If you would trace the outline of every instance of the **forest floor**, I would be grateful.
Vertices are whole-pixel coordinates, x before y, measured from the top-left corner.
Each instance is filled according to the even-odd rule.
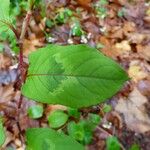
[[[85,43],[100,50],[102,53],[118,62],[126,71],[131,79],[131,80],[126,83],[120,92],[106,102],[112,106],[112,111],[105,113],[101,112],[101,108],[102,104],[83,110],[87,113],[92,111],[103,116],[103,119],[100,124],[96,129],[93,136],[93,140],[91,144],[87,146],[89,150],[101,150],[105,149],[105,139],[109,134],[117,136],[122,145],[123,149],[128,149],[133,144],[138,144],[142,150],[150,150],[150,3],[143,0],[137,0],[129,2],[126,0],[111,0],[107,3],[97,3],[100,1],[94,0],[79,0],[76,2],[72,0],[55,0],[47,4],[46,18],[42,18],[39,9],[35,9],[32,16],[23,46],[24,60],[26,62],[25,69],[27,69],[28,63],[27,56],[33,51],[49,43],[55,43],[63,45]],[[4,117],[4,123],[7,134],[7,138],[2,149],[12,148],[14,149],[21,150],[25,149],[24,137],[24,133],[27,128],[36,127],[47,126],[47,122],[44,117],[37,120],[30,119],[27,114],[28,107],[36,103],[23,98],[21,108],[19,111],[19,117],[17,116],[18,112],[17,107],[21,92],[17,89],[19,75],[18,64],[16,58],[16,54],[12,52],[11,48],[8,42],[5,42],[4,51],[0,53],[0,112]],[[46,20],[53,20],[58,12],[65,10],[67,8],[72,11],[74,16],[81,27],[85,34],[80,36],[73,36],[70,34],[73,21],[69,18],[62,23],[52,24],[54,23],[49,21],[45,26]],[[52,110],[62,108],[59,106],[45,105],[45,116]],[[25,14],[18,17],[17,22],[18,30],[19,30]]]

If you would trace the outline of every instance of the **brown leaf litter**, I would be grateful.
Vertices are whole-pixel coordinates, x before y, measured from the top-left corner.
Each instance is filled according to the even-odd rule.
[[[146,112],[145,106],[144,106],[148,101],[146,97],[141,94],[138,90],[139,89],[134,88],[134,89],[129,95],[127,98],[128,99],[122,98],[121,97],[118,103],[115,108],[115,110],[123,114],[124,118],[125,118],[125,122],[128,128],[133,131],[139,133],[144,133],[150,131],[150,118]]]

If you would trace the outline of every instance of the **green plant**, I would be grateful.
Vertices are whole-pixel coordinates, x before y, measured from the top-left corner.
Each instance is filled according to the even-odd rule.
[[[79,118],[81,114],[78,110],[79,109],[69,108],[68,109],[68,113],[69,117],[73,117],[77,119],[79,119]]]
[[[117,16],[118,14],[118,17],[123,17],[125,12],[125,8],[121,8],[118,12]]]
[[[4,34],[5,30],[9,30],[8,35],[14,34],[16,41],[14,45],[18,44],[19,54],[19,60],[18,58],[19,65],[21,82],[20,86],[23,84],[21,91],[24,96],[39,102],[49,104],[59,104],[71,107],[67,113],[63,111],[55,111],[50,113],[47,119],[50,126],[51,127],[56,129],[66,125],[67,132],[70,136],[65,135],[64,131],[58,132],[49,128],[38,128],[28,129],[26,133],[27,143],[27,149],[40,150],[61,150],[63,145],[64,150],[77,149],[84,149],[82,144],[89,144],[92,139],[93,131],[100,122],[101,118],[95,114],[89,114],[86,119],[82,120],[78,108],[88,107],[94,105],[101,103],[105,101],[112,96],[122,87],[124,82],[128,80],[128,76],[125,72],[116,62],[105,56],[96,49],[84,44],[64,46],[56,45],[48,45],[32,53],[29,57],[29,66],[26,80],[24,80],[23,67],[23,42],[28,28],[34,5],[41,1],[29,0],[28,2],[27,13],[22,26],[21,35],[17,30],[14,21],[15,20],[14,16],[10,16],[10,0],[1,0],[3,5],[0,5],[0,34]],[[28,113],[31,118],[36,119],[41,117],[43,113],[43,108],[40,106],[34,106],[28,109]],[[59,23],[64,23],[73,13],[69,10],[65,10],[59,13],[56,19]],[[76,23],[72,30],[72,36],[82,36],[83,31],[79,23]],[[111,146],[119,150],[116,138],[108,138],[107,143],[107,148],[111,150]],[[2,123],[0,123],[0,132],[1,138],[0,145],[3,144],[5,137]],[[18,109],[22,108],[21,107],[22,95],[19,101]],[[108,106],[104,109],[107,113],[110,109]],[[47,21],[47,26],[51,27],[51,23]],[[105,1],[101,1],[102,5],[106,5]],[[74,119],[70,122],[69,117]]]
[[[37,105],[29,107],[28,112],[29,117],[35,119],[42,117],[43,113],[43,107],[39,105]]]
[[[62,46],[56,45],[49,45],[46,47],[42,48],[37,51],[32,53],[29,58],[30,66],[29,66],[27,78],[25,83],[22,88],[23,95],[31,99],[33,99],[39,102],[54,104],[58,104],[65,105],[70,107],[77,108],[85,107],[97,104],[104,101],[109,98],[113,95],[121,88],[123,84],[128,78],[124,70],[117,64],[113,61],[102,54],[95,49],[83,44],[79,45]]]
[[[49,128],[31,128],[33,129],[28,129],[26,133],[27,145],[27,150],[58,150],[62,150],[62,146],[64,150],[71,150],[69,149],[76,150],[84,150],[84,147],[80,144],[74,140],[72,140],[72,138],[62,133],[59,133]]]
[[[140,150],[140,148],[138,144],[134,144],[128,149],[131,150]]]
[[[80,120],[78,121],[80,122],[76,123],[73,121],[69,122],[67,126],[67,131],[69,135],[78,141],[84,144],[89,144],[91,142],[93,134],[93,132],[98,124],[100,123],[101,119],[99,115],[93,114],[89,114],[88,118],[84,120]]]
[[[112,109],[111,105],[105,104],[104,103],[103,109],[102,107],[103,112],[107,113],[111,111]]]
[[[72,11],[69,9],[63,9],[65,10],[60,10],[58,14],[57,14],[55,19],[58,24],[62,24],[67,22],[67,21],[72,15]]]
[[[61,110],[58,110],[51,112],[48,117],[48,121],[51,128],[58,128],[62,126],[66,123],[68,119],[68,115],[62,111]]]
[[[2,146],[5,141],[6,137],[5,132],[3,125],[3,122],[1,116],[0,119],[0,146]]]
[[[84,31],[83,31],[79,22],[77,20],[73,25],[71,29],[71,34],[74,36],[79,36],[79,37],[83,35]]]
[[[111,136],[107,138],[106,143],[106,149],[109,150],[120,150],[121,148],[120,144],[118,140],[115,136]]]
[[[101,17],[99,18],[104,19],[107,15],[107,11],[108,11],[106,7],[107,3],[108,5],[108,0],[101,0],[97,2],[95,7],[98,17]]]

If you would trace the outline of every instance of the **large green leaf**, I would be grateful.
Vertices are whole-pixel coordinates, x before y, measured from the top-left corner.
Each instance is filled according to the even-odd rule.
[[[124,70],[116,63],[112,60],[108,58],[101,53],[95,49],[83,44],[79,45],[72,45],[66,46],[50,45],[44,48],[42,48],[37,51],[32,53],[29,58],[30,66],[29,64],[28,75],[26,81],[22,88],[23,95],[29,98],[39,102],[55,104],[60,104],[68,106],[77,108],[89,106],[97,104],[109,98],[115,94],[122,86],[125,81],[128,80],[128,77]]]
[[[76,141],[70,137],[62,133],[59,133],[51,129],[47,128],[30,128],[32,129],[28,129],[26,133],[27,143],[27,150],[84,150],[84,147]]]

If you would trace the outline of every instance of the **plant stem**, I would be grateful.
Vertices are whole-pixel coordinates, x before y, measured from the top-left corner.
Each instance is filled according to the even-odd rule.
[[[19,55],[19,59],[18,57],[19,64],[18,68],[20,71],[20,80],[21,80],[19,88],[20,87],[21,87],[25,80],[24,73],[24,67],[23,63],[24,65],[23,56],[23,43],[25,36],[26,33],[29,25],[31,16],[32,14],[31,10],[29,10],[26,15],[25,19],[24,19],[22,27],[21,34],[18,40],[20,50]],[[17,108],[18,108],[17,111],[17,121],[18,119],[17,124],[19,131],[19,136],[22,142],[23,142],[22,133],[21,127],[20,126],[19,119],[20,111],[19,111],[21,108],[23,97],[23,96],[21,93],[19,100]]]
[[[23,70],[24,72],[23,63],[23,41],[25,37],[25,35],[27,31],[30,21],[30,20],[32,13],[30,9],[27,13],[25,18],[23,22],[21,34],[19,40],[19,46],[20,50],[19,57],[19,68],[21,76],[21,84],[25,83],[24,82],[24,75]]]
[[[28,28],[29,22],[30,24],[30,20],[32,13],[30,9],[27,13],[25,18],[23,22],[22,29],[20,37],[20,41],[21,43],[24,39],[26,32]]]

